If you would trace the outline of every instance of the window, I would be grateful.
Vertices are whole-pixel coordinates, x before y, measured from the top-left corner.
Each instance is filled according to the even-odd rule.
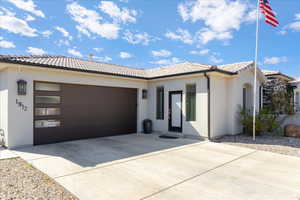
[[[144,89],[142,91],[142,99],[147,99],[147,91],[148,90]]]
[[[195,121],[196,119],[196,85],[194,84],[188,84],[190,85],[186,85],[186,121]]]
[[[161,120],[165,119],[164,118],[164,87],[157,87],[156,92],[156,119]]]
[[[38,129],[44,128],[46,129],[47,128],[60,127],[62,123],[61,118],[60,116],[62,111],[61,107],[61,103],[62,99],[60,91],[62,90],[62,88],[60,84],[53,83],[35,82],[34,91],[35,89],[34,98],[35,102],[34,115],[35,120],[34,121],[34,127]]]
[[[60,96],[36,96],[35,99],[36,102],[34,103],[41,104],[59,104],[60,102]]]
[[[262,86],[260,86],[259,89],[259,110],[263,109],[262,108]]]
[[[298,92],[296,92],[296,99],[295,103],[296,107],[296,111],[299,111],[300,109],[300,93]]]
[[[60,125],[60,121],[58,120],[36,120],[35,123],[35,128],[40,128],[55,127],[59,127]]]
[[[60,108],[36,108],[35,111],[35,115],[38,116],[43,116],[60,115]]]
[[[35,84],[35,90],[40,91],[60,91],[61,89],[59,84],[47,83],[43,83],[39,82]]]

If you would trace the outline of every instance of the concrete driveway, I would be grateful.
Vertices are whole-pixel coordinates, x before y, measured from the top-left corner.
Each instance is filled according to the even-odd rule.
[[[222,144],[185,139],[162,139],[154,135],[126,135],[111,137],[76,141],[54,144],[37,146],[19,149],[14,152],[51,177],[71,192],[83,200],[107,199],[111,200],[118,199],[152,199],[169,199],[173,200],[180,199],[197,200],[201,199],[210,200],[223,199],[238,200],[243,199],[300,200],[300,162],[299,158]]]

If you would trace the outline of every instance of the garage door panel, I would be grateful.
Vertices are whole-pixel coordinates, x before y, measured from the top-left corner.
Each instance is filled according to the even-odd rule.
[[[88,86],[78,85],[62,84],[60,93],[61,95],[61,105],[60,103],[61,115],[58,117],[61,121],[61,127],[41,128],[35,128],[34,141],[35,144],[41,144],[64,141],[70,140],[109,136],[116,135],[134,133],[136,132],[137,112],[137,89],[106,87]]]

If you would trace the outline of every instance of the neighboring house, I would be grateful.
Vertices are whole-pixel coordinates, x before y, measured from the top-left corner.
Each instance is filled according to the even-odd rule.
[[[290,83],[294,88],[294,94],[295,110],[296,112],[300,112],[300,77],[292,81],[290,81]]]
[[[142,132],[142,121],[148,118],[153,121],[153,129],[157,132],[195,137],[215,138],[227,134],[236,134],[243,131],[238,118],[239,107],[243,106],[251,109],[253,100],[253,87],[254,71],[253,62],[246,62],[217,66],[192,63],[184,63],[171,66],[149,69],[140,69],[60,56],[17,56],[1,55],[0,60],[0,127],[4,133],[6,146],[10,148],[28,145],[34,145],[78,139]],[[257,92],[265,78],[262,72],[258,69],[258,77]],[[260,95],[257,95],[257,104],[259,104]]]
[[[274,86],[273,81],[280,81],[285,84],[287,88],[290,87],[292,88],[293,92],[292,101],[294,105],[295,109],[296,112],[300,111],[300,77],[298,78],[294,78],[285,74],[281,73],[280,71],[266,70],[262,70],[262,71],[267,79],[267,80],[264,85],[263,98],[263,102],[264,106],[267,106],[269,103],[270,98],[269,96],[269,92]]]

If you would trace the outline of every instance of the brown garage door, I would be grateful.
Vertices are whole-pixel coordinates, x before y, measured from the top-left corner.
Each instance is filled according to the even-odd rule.
[[[34,103],[35,107],[34,126],[34,144],[44,144],[78,139],[109,136],[132,133],[136,133],[137,117],[137,89],[120,88],[112,87],[105,87],[78,85],[35,82]]]

